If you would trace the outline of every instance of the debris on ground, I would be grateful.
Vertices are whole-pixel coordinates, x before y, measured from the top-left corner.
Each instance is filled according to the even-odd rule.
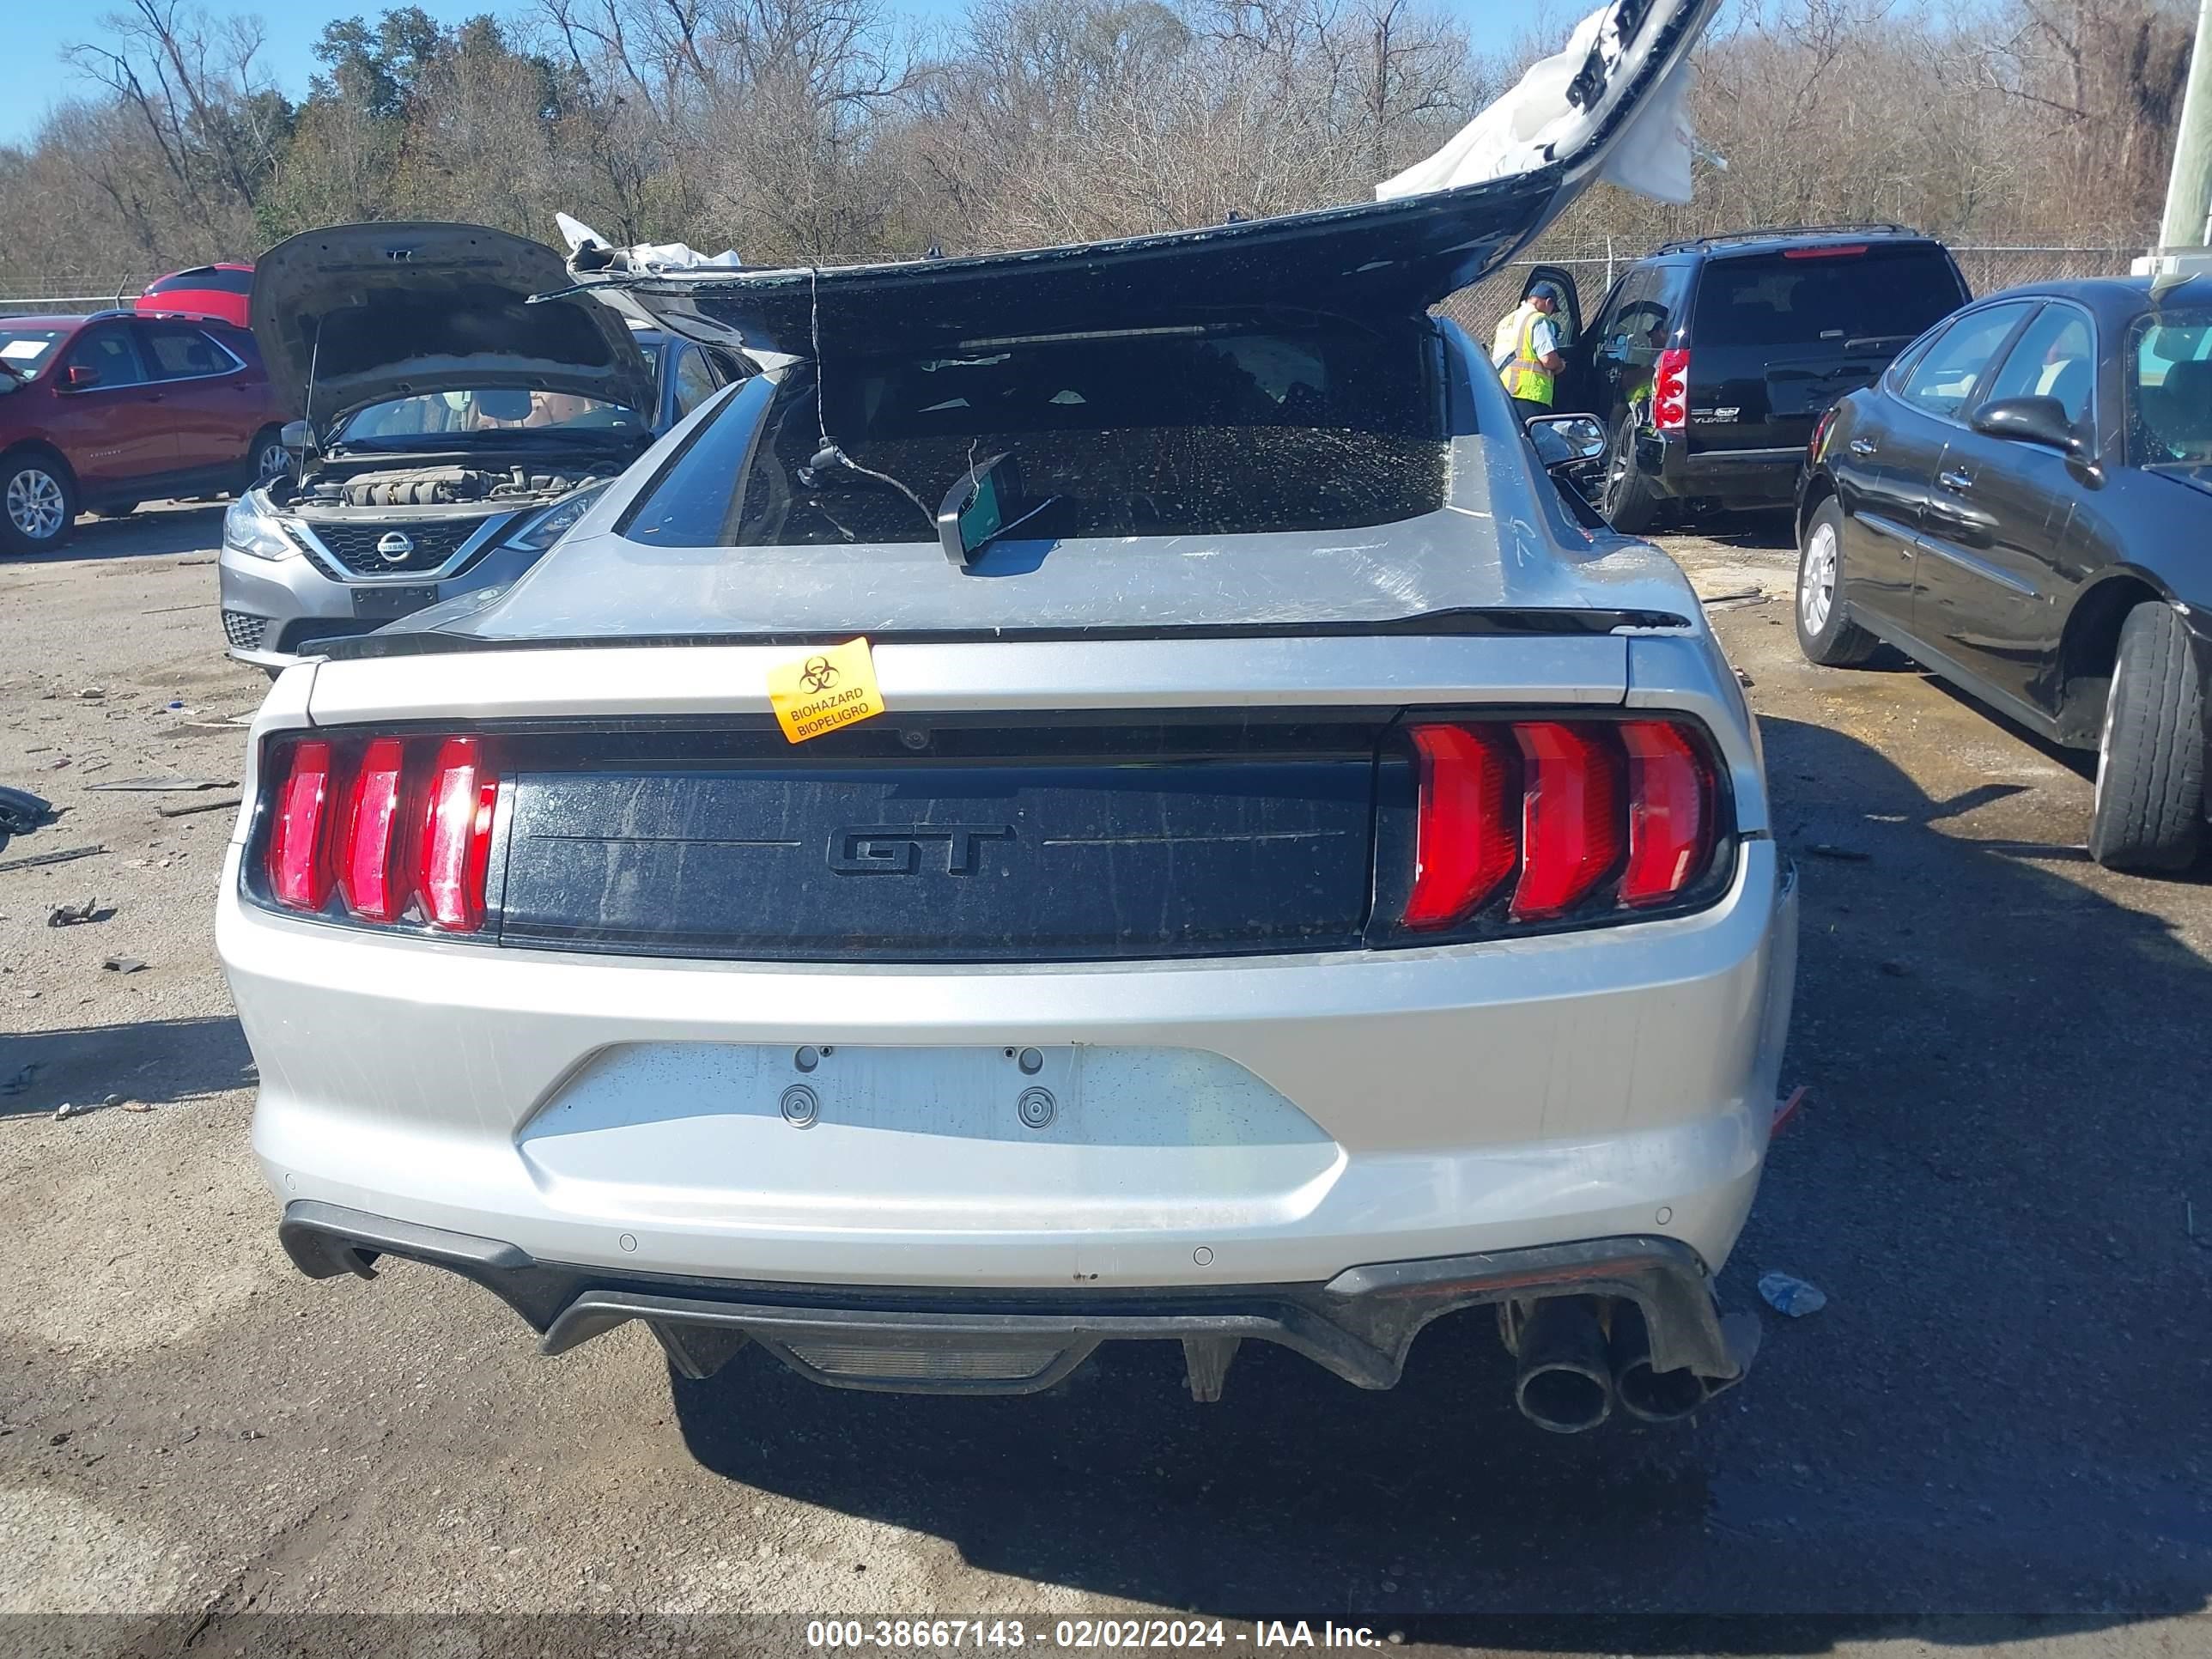
[[[61,863],[105,854],[109,850],[103,843],[27,856],[0,861],[0,872]]]
[[[1765,603],[1769,597],[1762,588],[1754,586],[1738,590],[1701,597],[1701,604],[1708,609],[1727,606],[1746,605]]]
[[[1735,678],[1741,685],[1746,688],[1754,687],[1756,682],[1746,671],[1737,666],[1734,671]]]
[[[63,1121],[80,1114],[79,1109],[72,1105],[70,1102],[64,1101],[58,1105],[53,1114],[53,1118],[57,1121]]]
[[[1863,862],[1871,861],[1871,854],[1863,849],[1833,843],[1818,842],[1808,844],[1805,850],[1812,855],[1835,861]]]
[[[240,806],[242,798],[234,795],[170,805],[167,805],[156,806],[158,815],[167,819],[203,812]]]
[[[49,913],[46,925],[50,927],[59,927],[91,923],[105,920],[112,911],[101,912],[97,897],[90,897],[78,905],[64,904],[54,907]]]
[[[92,791],[160,793],[190,793],[236,787],[231,781],[173,775],[157,775],[148,776],[106,781],[86,787]]]
[[[1768,1304],[1790,1318],[1801,1318],[1820,1310],[1828,1302],[1826,1294],[1812,1284],[1780,1271],[1769,1271],[1758,1279],[1758,1291]]]
[[[0,785],[0,835],[11,836],[27,832],[49,821],[55,814],[51,802],[28,791]]]
[[[123,1111],[136,1114],[143,1114],[150,1113],[154,1109],[151,1103],[141,1101],[126,1101],[116,1097],[116,1103]]]
[[[82,688],[77,694],[79,699],[90,700],[97,700],[104,698],[106,695],[104,688],[96,685]]]
[[[105,959],[101,964],[102,969],[128,975],[145,969],[149,965],[141,959],[127,957],[111,957]]]
[[[1770,1123],[1770,1138],[1779,1133],[1786,1127],[1801,1108],[1808,1092],[1808,1085],[1800,1085],[1778,1103]]]

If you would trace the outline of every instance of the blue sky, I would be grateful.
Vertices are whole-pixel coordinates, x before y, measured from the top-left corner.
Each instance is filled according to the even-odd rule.
[[[72,5],[52,0],[21,0],[0,9],[9,12],[5,50],[0,50],[0,143],[21,142],[33,134],[55,103],[94,90],[62,61],[64,45],[103,40],[108,33],[98,22],[112,8],[102,0]],[[258,16],[267,35],[262,62],[266,72],[289,95],[302,96],[316,67],[310,48],[328,21],[356,15],[373,20],[390,7],[387,3],[331,3],[330,0],[272,0],[267,4],[236,4],[214,0],[204,8],[213,16]],[[512,14],[522,9],[497,0],[412,0],[441,21],[452,22],[486,12]]]
[[[108,37],[98,21],[112,9],[112,0],[70,4],[62,0],[15,0],[0,9],[9,12],[5,48],[0,48],[0,143],[22,142],[33,136],[55,104],[97,90],[62,61],[64,46]],[[367,0],[366,3],[343,3],[341,0],[268,0],[264,3],[234,3],[230,0],[200,0],[212,17],[258,16],[267,39],[259,63],[281,89],[295,98],[302,96],[317,66],[310,50],[327,21],[358,15],[369,20],[408,0]],[[520,15],[536,9],[516,0],[410,0],[442,21],[453,22],[488,12],[501,16]],[[895,9],[913,15],[953,10],[957,0],[894,0]]]
[[[23,142],[34,134],[53,106],[95,89],[61,60],[66,44],[100,40],[108,34],[97,21],[112,9],[112,0],[9,0],[5,47],[0,47],[0,143]],[[264,3],[238,3],[232,0],[201,0],[204,9],[217,18],[235,15],[258,16],[266,39],[260,62],[267,76],[293,98],[303,96],[316,66],[310,50],[327,21],[356,15],[372,20],[402,0],[371,0],[367,3],[344,3],[333,0],[264,0]],[[456,22],[473,15],[519,15],[535,9],[522,0],[413,0],[441,21]],[[1515,23],[1525,22],[1531,13],[1548,20],[1572,20],[1591,7],[1595,0],[1567,0],[1564,3],[1516,6]],[[1445,0],[1447,9],[1460,10],[1481,33],[1493,33],[1496,20],[1486,0]],[[912,15],[957,12],[961,0],[891,0],[895,9]]]

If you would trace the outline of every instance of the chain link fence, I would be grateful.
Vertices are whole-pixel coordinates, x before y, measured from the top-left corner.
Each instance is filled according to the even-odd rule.
[[[80,314],[115,308],[131,308],[154,275],[133,277],[112,289],[101,281],[83,278],[57,280],[44,285],[46,291],[37,295],[0,295],[0,315]]]
[[[2128,275],[2130,263],[2157,240],[2155,228],[2145,228],[2138,239],[2113,235],[2092,245],[2034,237],[1949,246],[1973,295],[1979,296],[2021,283]],[[1466,327],[1477,339],[1486,340],[1499,318],[1515,307],[1528,270],[1538,263],[1564,267],[1576,276],[1586,318],[1620,271],[1649,250],[1623,241],[1611,246],[1577,246],[1540,252],[1510,264],[1485,282],[1453,295],[1437,309]],[[134,276],[111,287],[100,280],[56,278],[40,295],[0,296],[0,314],[70,314],[131,306],[153,275]]]

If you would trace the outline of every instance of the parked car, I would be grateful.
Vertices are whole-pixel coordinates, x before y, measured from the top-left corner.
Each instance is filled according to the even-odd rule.
[[[113,310],[87,317],[27,316],[0,319],[0,550],[21,554],[52,550],[66,542],[81,510],[118,516],[146,499],[236,492],[284,463],[279,436],[285,411],[249,333],[219,322],[148,317]]]
[[[252,313],[274,374],[308,417],[289,433],[298,459],[232,508],[219,560],[221,617],[230,656],[276,672],[331,640],[371,630],[446,598],[514,580],[581,514],[594,495],[666,428],[743,368],[735,354],[633,329],[613,310],[586,296],[529,304],[531,297],[570,286],[559,255],[535,241],[478,226],[401,223],[336,227],[304,234],[264,254],[257,275]]]
[[[1024,254],[813,271],[623,271],[596,250],[593,278],[697,338],[806,357],[720,392],[603,492],[560,544],[509,587],[447,602],[283,675],[254,726],[254,775],[221,888],[218,944],[262,1080],[254,1134],[295,1263],[323,1278],[398,1256],[449,1267],[503,1297],[556,1352],[642,1318],[684,1375],[708,1375],[750,1338],[810,1378],[848,1388],[982,1394],[1050,1387],[1107,1339],[1179,1341],[1194,1397],[1213,1400],[1241,1340],[1279,1342],[1363,1387],[1389,1387],[1424,1324],[1471,1306],[1500,1309],[1522,1411],[1547,1429],[1682,1416],[1744,1372],[1756,1319],[1720,1320],[1711,1290],[1759,1178],[1790,998],[1796,902],[1776,844],[1751,714],[1682,574],[1659,551],[1571,515],[1480,349],[1429,307],[1492,265],[1575,193],[1707,6],[1623,7],[1650,57],[1620,92],[1592,54],[1598,137],[1534,173],[1400,201]]]
[[[2041,737],[2098,753],[2090,853],[2114,867],[2175,872],[2193,862],[2203,842],[2208,749],[2205,689],[2212,681],[2212,278],[2158,289],[2147,278],[2069,283],[2008,290],[1964,310],[1913,343],[1875,386],[1851,394],[1821,424],[1811,447],[1799,507],[1798,636],[1808,658],[1827,665],[1858,665],[1884,640]]]
[[[219,320],[241,330],[250,326],[248,301],[255,268],[251,263],[223,263],[170,273],[149,283],[135,302],[135,309],[141,314],[180,315]]]
[[[1611,441],[1596,505],[1616,527],[1632,534],[1650,528],[1670,505],[1683,512],[1788,506],[1814,422],[1841,395],[1873,382],[1900,347],[1969,297],[1952,256],[1939,242],[1892,224],[1752,231],[1668,244],[1629,265],[1608,289],[1586,331],[1573,275],[1554,265],[1534,268],[1527,285],[1547,279],[1568,294],[1569,342],[1554,407],[1591,413],[1603,422]]]

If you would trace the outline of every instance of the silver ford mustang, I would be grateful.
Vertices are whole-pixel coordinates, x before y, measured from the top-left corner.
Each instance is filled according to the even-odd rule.
[[[1109,1339],[1179,1341],[1194,1396],[1214,1400],[1242,1340],[1284,1344],[1360,1387],[1389,1388],[1428,1321],[1494,1308],[1522,1411],[1552,1430],[1683,1416],[1744,1373],[1756,1322],[1720,1316],[1711,1289],[1759,1180],[1790,1006],[1796,920],[1749,711],[1683,577],[1658,550],[1607,532],[1548,477],[1482,352],[1427,307],[1507,257],[1584,180],[1613,128],[1537,173],[1405,201],[1038,254],[821,271],[655,273],[587,247],[577,265],[695,340],[799,357],[718,392],[620,477],[532,571],[285,672],[253,728],[256,770],[221,893],[220,946],[263,1080],[253,1137],[303,1272],[368,1274],[384,1255],[442,1265],[503,1297],[557,1353],[630,1319],[646,1322],[684,1375],[708,1375],[750,1340],[811,1378],[847,1388],[983,1393],[1048,1388]],[[1636,7],[1664,60],[1696,7]]]

